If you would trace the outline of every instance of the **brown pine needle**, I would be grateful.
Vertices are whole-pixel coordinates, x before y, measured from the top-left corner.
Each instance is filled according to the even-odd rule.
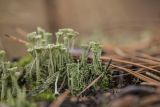
[[[144,68],[140,68],[140,69],[135,72],[142,73],[147,71],[143,71],[146,69]],[[153,66],[149,66],[150,68],[154,68],[159,67],[159,65],[155,65]]]
[[[150,72],[145,72],[145,74],[159,81],[160,81],[160,77],[159,76],[154,74]]]
[[[79,96],[92,86],[103,76],[103,73],[100,75],[95,79],[84,89],[76,96]]]
[[[160,58],[154,57],[150,55],[143,53],[135,53],[135,56],[141,57],[152,60],[159,62],[160,62]]]
[[[28,42],[26,41],[15,37],[7,34],[5,34],[5,37],[7,37],[12,40],[16,41],[23,44],[28,44]]]
[[[155,64],[159,64],[160,62],[154,60],[142,58],[141,57],[131,56],[130,57],[129,55],[125,57],[128,58],[132,59],[136,61],[140,61],[146,63],[153,65]]]
[[[134,65],[140,67],[150,70],[155,72],[160,73],[160,71],[146,66],[136,63],[124,60],[118,59],[110,58],[103,56],[102,55],[101,60],[107,60],[112,59],[112,61],[123,63]]]
[[[115,65],[112,64],[110,65],[116,68],[120,69],[127,72],[140,79],[146,82],[151,83],[160,84],[160,82],[157,81],[153,79],[148,77],[136,72],[126,68]]]

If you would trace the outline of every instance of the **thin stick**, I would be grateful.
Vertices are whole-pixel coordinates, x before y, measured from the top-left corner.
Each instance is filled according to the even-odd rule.
[[[51,104],[49,107],[60,107],[60,106],[67,97],[69,93],[69,90],[66,91],[62,94],[53,102]]]

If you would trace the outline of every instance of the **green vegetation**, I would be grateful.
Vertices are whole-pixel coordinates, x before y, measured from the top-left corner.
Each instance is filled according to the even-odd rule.
[[[69,52],[74,49],[74,42],[75,38],[80,34],[72,29],[67,28],[65,29],[60,29],[56,34],[57,39],[55,44],[51,43],[51,34],[40,28],[36,28],[38,30],[27,35],[29,43],[27,45],[29,54],[27,59],[21,60],[15,64],[10,63],[5,61],[5,52],[0,50],[0,68],[1,76],[0,81],[1,79],[0,85],[1,101],[5,102],[12,107],[34,107],[36,104],[29,103],[26,99],[28,97],[35,101],[42,100],[51,100],[55,99],[55,95],[58,95],[66,89],[69,89],[72,95],[76,95],[77,93],[81,91],[90,83],[100,75],[103,74],[101,81],[98,81],[92,88],[96,89],[97,88],[108,89],[108,82],[110,78],[110,75],[106,66],[106,65],[102,64],[101,59],[100,61],[101,51],[102,51],[101,47],[98,43],[94,42],[90,42],[90,43],[82,46],[82,55],[78,58],[76,58]],[[92,55],[93,59],[92,61],[88,62],[88,55]],[[25,81],[24,83],[21,81]]]

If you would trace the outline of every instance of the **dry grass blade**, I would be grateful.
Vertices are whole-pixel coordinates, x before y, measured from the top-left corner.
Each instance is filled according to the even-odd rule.
[[[52,103],[51,104],[49,107],[60,107],[60,106],[67,97],[69,93],[69,90],[66,91],[62,94]]]
[[[140,79],[141,80],[142,80],[146,82],[151,83],[160,84],[160,82],[157,81],[153,79],[143,75],[139,73],[136,73],[136,72],[129,69],[125,68],[115,65],[112,64],[110,65],[116,68],[120,69],[127,72]]]

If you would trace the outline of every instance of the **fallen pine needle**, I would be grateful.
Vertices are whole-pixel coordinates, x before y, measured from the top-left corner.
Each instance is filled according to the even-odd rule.
[[[13,40],[23,44],[28,44],[28,42],[26,41],[15,37],[7,34],[5,34],[5,37],[7,37]]]
[[[100,75],[94,80],[84,89],[76,96],[79,96],[92,86],[103,76],[103,73]]]
[[[146,82],[151,83],[160,84],[160,82],[157,81],[153,79],[148,77],[136,72],[129,69],[125,68],[115,65],[111,64],[111,66],[115,67],[122,70],[127,72],[140,79],[141,80],[142,80]]]
[[[144,68],[152,71],[160,73],[160,71],[146,66],[136,63],[124,60],[118,59],[110,58],[103,56],[102,55],[101,60],[107,60],[112,59],[112,61],[123,63],[130,64]]]

